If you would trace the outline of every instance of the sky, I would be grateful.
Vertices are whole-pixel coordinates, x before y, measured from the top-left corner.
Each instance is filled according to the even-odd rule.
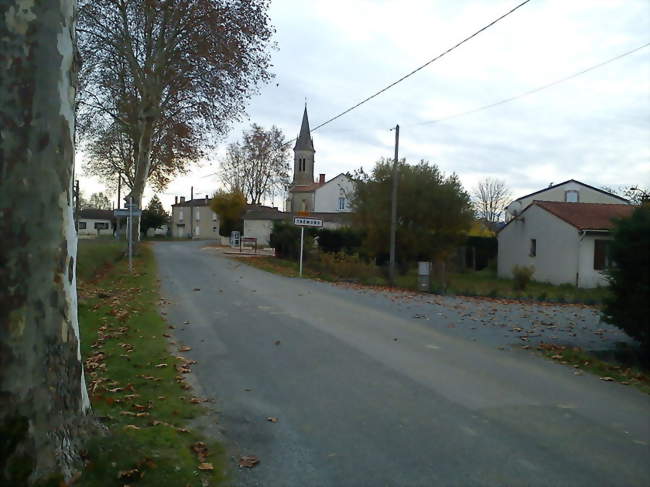
[[[315,174],[325,173],[328,178],[362,167],[368,171],[380,157],[394,157],[394,125],[400,124],[399,156],[414,164],[423,159],[436,164],[445,174],[456,173],[468,192],[485,176],[505,180],[515,198],[565,180],[575,179],[597,187],[650,186],[650,46],[572,79],[508,103],[463,116],[446,118],[533,90],[650,43],[650,3],[646,0],[534,0],[461,46],[369,102],[312,133],[315,149]],[[245,120],[235,124],[219,147],[182,177],[178,178],[159,196],[168,210],[176,195],[189,198],[191,185],[199,198],[220,188],[218,168],[226,144],[238,140],[251,123],[281,128],[288,140],[297,136],[306,99],[312,129],[407,74],[518,5],[522,0],[385,0],[331,0],[325,1],[273,0],[270,11],[277,47],[272,56],[274,79],[249,101]],[[80,177],[84,194],[105,190],[97,179]],[[281,197],[269,202],[282,207]],[[83,154],[78,154],[78,164],[83,168]],[[145,204],[153,192],[145,192]]]

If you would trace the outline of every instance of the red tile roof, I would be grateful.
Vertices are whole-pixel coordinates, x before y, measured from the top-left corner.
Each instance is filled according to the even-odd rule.
[[[621,204],[579,203],[560,202],[548,201],[534,201],[533,204],[542,208],[580,230],[608,230],[614,227],[613,219],[629,217],[635,208],[633,205]]]

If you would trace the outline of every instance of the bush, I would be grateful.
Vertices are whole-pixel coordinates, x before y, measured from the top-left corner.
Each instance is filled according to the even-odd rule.
[[[513,276],[514,286],[514,290],[522,291],[526,289],[527,286],[531,280],[535,270],[535,266],[523,266],[515,265],[512,270]]]
[[[356,253],[361,246],[362,241],[362,237],[361,233],[350,228],[343,228],[339,229],[321,229],[317,231],[318,241],[318,246],[322,251],[330,253],[337,253],[343,251],[349,254]]]
[[[646,204],[633,211],[631,217],[617,221],[613,232],[614,238],[611,242],[609,258],[616,264],[607,272],[611,293],[604,301],[603,320],[622,328],[626,333],[640,342],[645,352],[650,352],[650,329],[648,301],[650,294],[650,255],[648,251],[650,247],[650,205]]]
[[[300,255],[300,227],[288,222],[279,220],[281,221],[274,221],[273,228],[269,240],[270,246],[274,248],[277,256],[287,258],[299,259]],[[314,231],[305,227],[303,260],[307,260],[310,248],[312,250],[314,243]]]

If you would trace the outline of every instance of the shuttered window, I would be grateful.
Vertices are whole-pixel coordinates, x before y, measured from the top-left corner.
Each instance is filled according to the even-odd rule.
[[[609,256],[609,240],[594,240],[594,270],[604,270],[610,267]]]

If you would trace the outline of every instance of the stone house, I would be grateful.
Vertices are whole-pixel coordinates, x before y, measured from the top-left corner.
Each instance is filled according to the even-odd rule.
[[[175,197],[175,202],[172,206],[171,227],[171,236],[179,238],[210,239],[218,239],[220,225],[219,216],[210,209],[210,199],[207,194],[205,198],[201,198],[189,200],[185,200],[185,197]]]

